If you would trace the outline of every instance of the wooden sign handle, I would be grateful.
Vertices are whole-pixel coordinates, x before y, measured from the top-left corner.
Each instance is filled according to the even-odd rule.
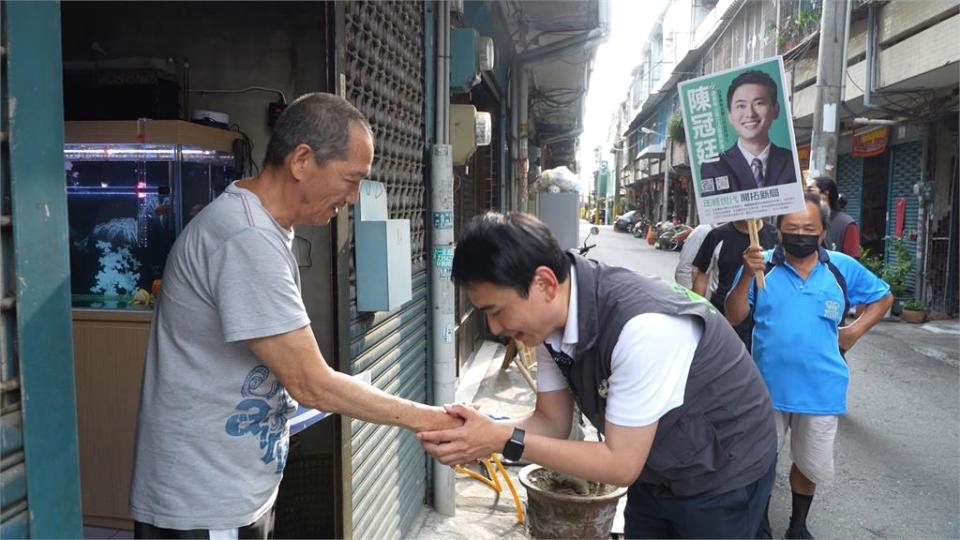
[[[758,231],[760,224],[758,219],[748,219],[747,222],[750,240],[750,247],[761,247],[759,241]],[[758,271],[755,276],[757,285],[760,288],[765,288],[765,277],[763,271]]]

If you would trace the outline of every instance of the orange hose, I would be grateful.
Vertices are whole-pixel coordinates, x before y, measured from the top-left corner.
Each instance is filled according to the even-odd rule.
[[[491,464],[489,459],[484,459],[482,461],[488,473],[489,477],[494,483],[496,487],[496,491],[501,494],[502,488],[500,484],[498,479],[497,472]]]
[[[524,515],[523,508],[516,490],[508,474],[502,464],[497,454],[493,454],[492,457],[498,466],[499,470],[503,474],[506,483],[512,495],[514,500],[518,518],[518,524],[524,524]]]
[[[453,468],[457,471],[466,474],[471,477],[483,483],[489,487],[499,494],[501,490],[497,484],[492,480],[486,478],[482,476],[482,475],[464,467],[458,465]]]

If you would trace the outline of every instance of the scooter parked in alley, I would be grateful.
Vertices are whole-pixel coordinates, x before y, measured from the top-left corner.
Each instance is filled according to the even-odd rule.
[[[683,242],[693,229],[685,224],[674,224],[670,222],[665,222],[660,230],[662,231],[658,239],[656,247],[663,250],[678,251],[682,248]]]
[[[599,234],[599,228],[596,226],[592,226],[588,235],[584,239],[583,245],[578,248],[579,255],[584,256],[593,248],[596,247],[596,243],[587,245],[587,242],[591,236]]]

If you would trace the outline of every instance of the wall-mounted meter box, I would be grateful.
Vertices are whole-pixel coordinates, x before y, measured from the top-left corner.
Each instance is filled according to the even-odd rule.
[[[469,28],[450,28],[451,59],[450,80],[451,92],[466,93],[480,81],[480,72],[493,70],[495,61],[494,44],[491,38],[479,35],[475,29]]]
[[[392,311],[412,299],[410,222],[406,219],[388,219],[386,188],[382,183],[364,180],[361,184],[359,200],[355,207],[354,223],[357,300],[357,309],[362,312],[381,311]]]
[[[472,156],[478,146],[486,146],[490,144],[492,139],[492,118],[488,112],[478,112],[473,105],[451,104],[450,109],[450,132],[453,149],[452,158],[454,166],[464,166]]]

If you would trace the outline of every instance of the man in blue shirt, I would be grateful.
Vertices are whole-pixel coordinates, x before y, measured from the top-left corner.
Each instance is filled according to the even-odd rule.
[[[785,538],[813,538],[806,526],[806,519],[817,484],[833,478],[833,446],[836,433],[838,416],[847,413],[846,397],[849,374],[843,354],[883,317],[893,301],[889,286],[851,257],[820,247],[829,222],[829,214],[816,194],[806,193],[806,211],[779,216],[777,225],[782,244],[773,250],[763,251],[758,247],[748,247],[743,254],[743,266],[725,303],[725,315],[732,324],[739,324],[753,311],[754,322],[752,354],[771,393],[781,447],[787,431],[791,431],[791,459],[790,483],[793,494],[793,511]],[[844,316],[849,306],[863,304],[867,307],[856,320],[844,326]],[[765,272],[765,288],[759,289],[752,283],[757,272]]]

